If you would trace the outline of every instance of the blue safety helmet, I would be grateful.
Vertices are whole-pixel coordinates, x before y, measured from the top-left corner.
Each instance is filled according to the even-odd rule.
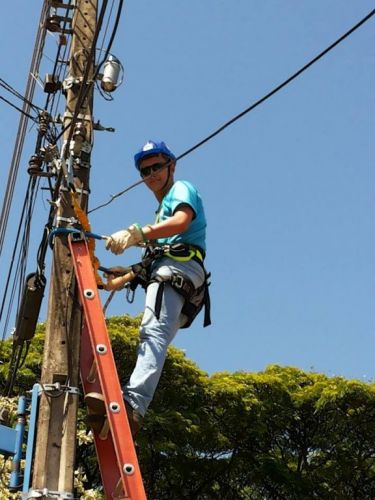
[[[146,157],[155,155],[160,154],[165,155],[173,161],[177,161],[175,156],[163,141],[157,142],[150,140],[146,142],[139,152],[135,154],[134,159],[136,167],[139,171],[139,165],[142,159]]]

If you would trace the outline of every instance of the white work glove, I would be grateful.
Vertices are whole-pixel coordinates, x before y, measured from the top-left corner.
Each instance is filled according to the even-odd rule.
[[[106,245],[106,249],[117,255],[122,253],[128,248],[132,246],[136,245],[141,241],[145,241],[145,239],[141,228],[138,224],[134,224],[130,226],[126,230],[122,230],[112,234],[108,239]]]

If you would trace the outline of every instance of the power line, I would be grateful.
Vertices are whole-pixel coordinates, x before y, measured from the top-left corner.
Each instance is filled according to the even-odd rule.
[[[5,102],[13,108],[28,118],[35,122],[37,121],[36,117],[34,117],[25,111],[25,110],[18,107],[4,97],[0,96],[0,100],[4,101]]]
[[[8,178],[3,205],[1,210],[0,223],[0,256],[2,251],[6,232],[13,195],[23,148],[28,120],[28,117],[22,114],[19,123],[11,164],[9,170]],[[46,1],[42,10],[31,63],[29,73],[26,89],[23,110],[27,115],[30,109],[35,87],[35,81],[33,75],[38,73],[41,58],[42,48],[44,44],[45,34],[44,21],[46,16],[48,3]]]
[[[11,85],[1,78],[0,79],[0,86],[4,88],[5,90],[9,92],[22,101],[27,104],[37,113],[42,110],[42,109],[34,104],[12,87]]]
[[[56,139],[56,141],[62,137],[67,130],[69,130],[69,134],[66,142],[69,144],[73,135],[74,129],[78,116],[78,114],[87,95],[92,84],[88,82],[90,70],[95,57],[96,44],[103,21],[108,4],[108,0],[103,0],[100,12],[98,17],[97,24],[89,54],[88,54],[86,67],[82,79],[80,91],[72,118],[68,125],[64,126]],[[92,81],[94,81],[97,73],[95,70]]]
[[[211,134],[201,141],[187,150],[176,159],[179,160],[186,156],[210,140],[232,124],[264,102],[290,83],[334,48],[372,17],[375,13],[375,8],[359,22],[343,35],[328,47],[320,53],[287,79],[264,96],[224,124]]]
[[[286,86],[299,76],[343,41],[372,17],[375,15],[375,9],[374,9],[344,34],[293,74],[272,90],[240,113],[235,116],[221,126],[205,138],[187,150],[176,158],[176,161],[180,160],[209,141],[235,122],[267,100]],[[122,191],[114,195],[112,195],[110,200],[92,209],[89,213],[93,212],[110,204],[117,198],[144,182],[144,180],[140,180],[126,188]]]

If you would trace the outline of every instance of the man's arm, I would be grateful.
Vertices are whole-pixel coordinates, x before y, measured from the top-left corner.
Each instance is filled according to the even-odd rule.
[[[142,228],[137,224],[133,224],[127,229],[121,230],[106,238],[106,249],[117,255],[122,253],[126,249],[137,244],[142,241],[152,240],[160,238],[164,238],[178,234],[180,234],[187,230],[194,216],[194,210],[188,205],[178,206],[173,216],[164,221],[151,225],[147,225]]]
[[[151,240],[168,237],[183,233],[189,228],[194,216],[194,210],[188,205],[182,205],[174,212],[173,216],[164,221],[143,227],[142,232],[147,240]]]

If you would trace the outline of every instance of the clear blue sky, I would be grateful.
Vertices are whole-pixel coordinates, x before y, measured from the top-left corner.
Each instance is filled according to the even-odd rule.
[[[189,331],[181,331],[174,342],[205,371],[239,370],[258,371],[273,363],[366,380],[374,378],[373,344],[375,325],[374,153],[375,19],[370,20],[347,40],[281,92],[179,163],[176,177],[194,182],[203,196],[209,225],[207,267],[213,273],[211,290],[213,325],[203,330],[201,316]],[[108,200],[109,196],[138,179],[131,157],[146,139],[164,139],[177,156],[272,89],[355,24],[375,6],[371,0],[293,0],[261,2],[257,0],[153,1],[127,1],[113,51],[125,66],[125,81],[109,103],[96,94],[95,116],[103,125],[116,127],[116,133],[96,133],[92,165],[90,207]],[[0,39],[1,77],[23,93],[42,1],[13,0],[2,8]],[[91,216],[93,231],[109,234],[134,222],[152,223],[156,201],[143,185]],[[0,101],[1,190],[5,184],[19,118],[18,113]],[[35,143],[36,130],[30,130],[19,175],[11,224],[16,226],[27,180],[26,165]],[[45,194],[39,198],[33,228],[29,272],[36,270],[33,255],[39,242],[48,211]],[[120,293],[110,306],[109,315],[142,312],[143,292],[139,290],[134,304],[130,307]],[[111,257],[98,242],[98,256],[104,265],[128,264],[139,259],[136,250],[122,257]],[[48,35],[41,77],[53,67],[47,56],[56,54],[53,36]],[[43,106],[46,97],[39,88],[33,101]],[[41,319],[45,319],[46,297]],[[11,248],[12,227],[7,245]]]

